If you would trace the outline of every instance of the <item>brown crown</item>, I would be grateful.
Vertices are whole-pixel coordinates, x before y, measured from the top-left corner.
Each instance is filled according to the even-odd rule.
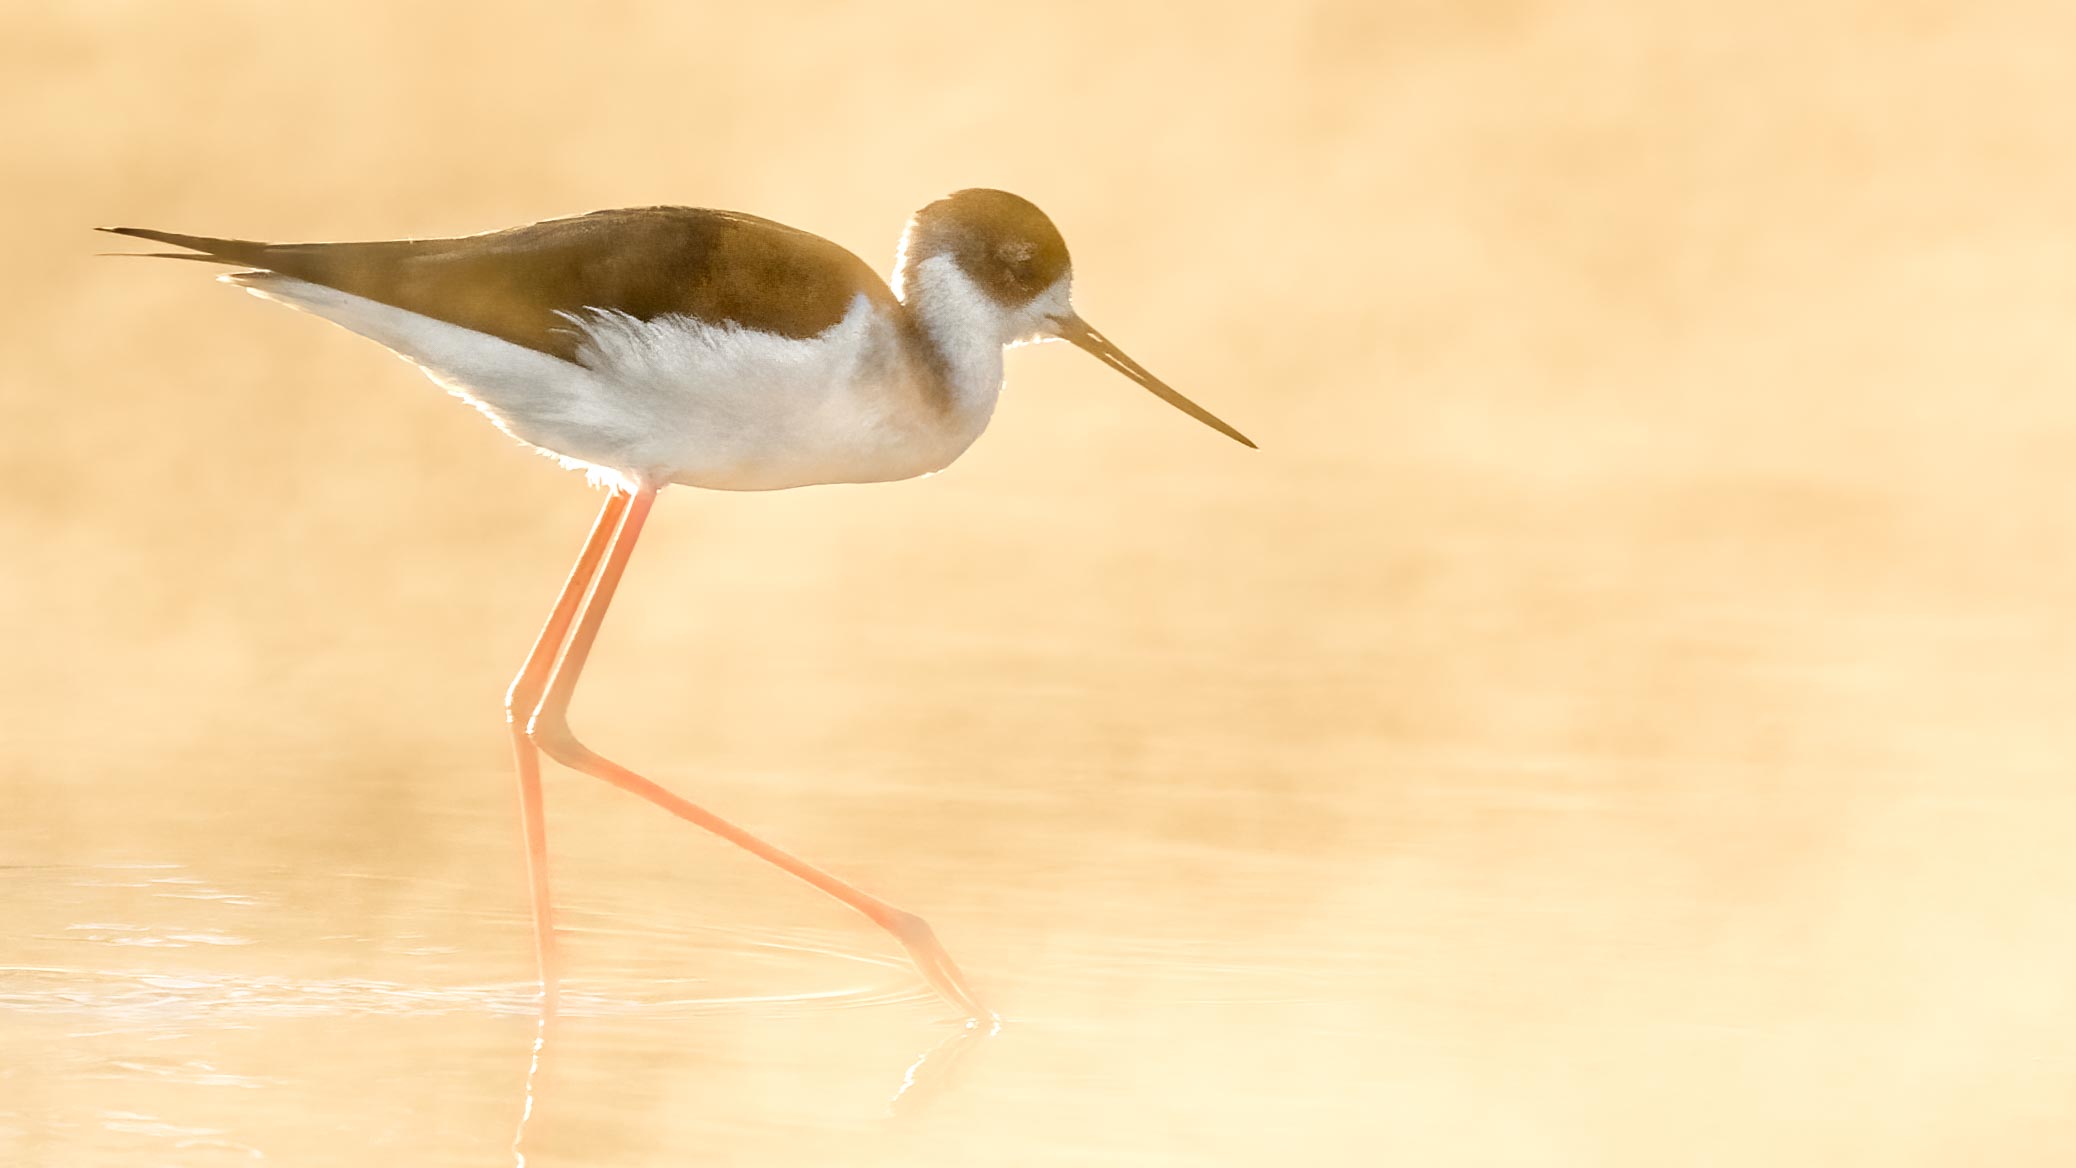
[[[912,218],[903,243],[903,271],[934,255],[950,255],[971,280],[990,297],[1005,307],[1022,306],[1054,283],[1071,267],[1067,246],[1050,219],[1030,201],[1003,191],[978,188],[959,191],[927,205]]]

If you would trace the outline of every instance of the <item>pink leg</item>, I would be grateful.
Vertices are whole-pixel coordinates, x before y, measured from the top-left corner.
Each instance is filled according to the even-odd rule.
[[[538,961],[545,1003],[553,1004],[557,990],[557,963],[545,838],[544,809],[537,749],[527,733],[522,719],[533,710],[544,693],[549,673],[582,599],[628,505],[628,495],[616,491],[608,497],[548,619],[505,698],[506,718],[510,726],[518,775]]]
[[[874,897],[755,836],[745,830],[586,748],[572,735],[567,722],[568,704],[618,583],[654,501],[657,487],[644,484],[636,489],[573,633],[527,728],[527,736],[546,753],[562,763],[639,796],[773,864],[847,904],[889,932],[909,952],[919,971],[945,998],[975,1018],[993,1016],[966,986],[964,979],[926,921]]]

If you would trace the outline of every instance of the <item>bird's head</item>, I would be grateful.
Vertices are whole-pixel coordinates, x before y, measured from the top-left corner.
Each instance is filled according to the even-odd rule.
[[[902,238],[895,274],[895,292],[922,318],[957,322],[953,327],[984,332],[980,343],[997,346],[1063,339],[1088,352],[1180,410],[1251,448],[1255,443],[1156,378],[1083,320],[1071,305],[1072,267],[1066,243],[1050,219],[1031,202],[1005,191],[977,188],[958,191],[926,206],[912,217]]]

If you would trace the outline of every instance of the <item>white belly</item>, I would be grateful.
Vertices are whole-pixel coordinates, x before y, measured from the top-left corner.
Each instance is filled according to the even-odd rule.
[[[587,337],[573,362],[358,296],[270,273],[225,277],[258,294],[320,315],[390,348],[490,417],[504,432],[569,464],[631,478],[729,490],[765,490],[826,483],[889,481],[943,469],[977,438],[992,411],[994,393],[954,401],[936,389],[921,363],[903,348],[898,328],[861,295],[841,322],[814,338],[797,340],[679,317],[644,323],[618,313],[596,312],[571,323]]]

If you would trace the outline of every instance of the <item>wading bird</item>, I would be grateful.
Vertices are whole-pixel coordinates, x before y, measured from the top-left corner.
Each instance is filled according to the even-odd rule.
[[[613,487],[546,623],[506,696],[515,754],[543,993],[554,995],[558,968],[547,866],[538,752],[637,795],[751,852],[853,907],[900,941],[930,985],[973,1018],[989,1014],[924,920],[856,888],[588,749],[570,732],[565,710],[658,490],[671,483],[730,491],[900,480],[944,469],[975,441],[989,422],[1004,380],[1004,347],[1056,338],[1073,343],[1197,420],[1252,448],[1251,441],[1147,372],[1072,310],[1069,252],[1054,225],[1034,204],[1006,192],[971,188],[931,203],[913,216],[903,234],[891,289],[858,257],[823,238],[750,215],[680,206],[608,210],[460,238],[278,245],[130,227],[102,229],[188,249],[151,255],[239,266],[222,279],[262,297],[319,315],[385,346],[476,407],[507,434]]]

